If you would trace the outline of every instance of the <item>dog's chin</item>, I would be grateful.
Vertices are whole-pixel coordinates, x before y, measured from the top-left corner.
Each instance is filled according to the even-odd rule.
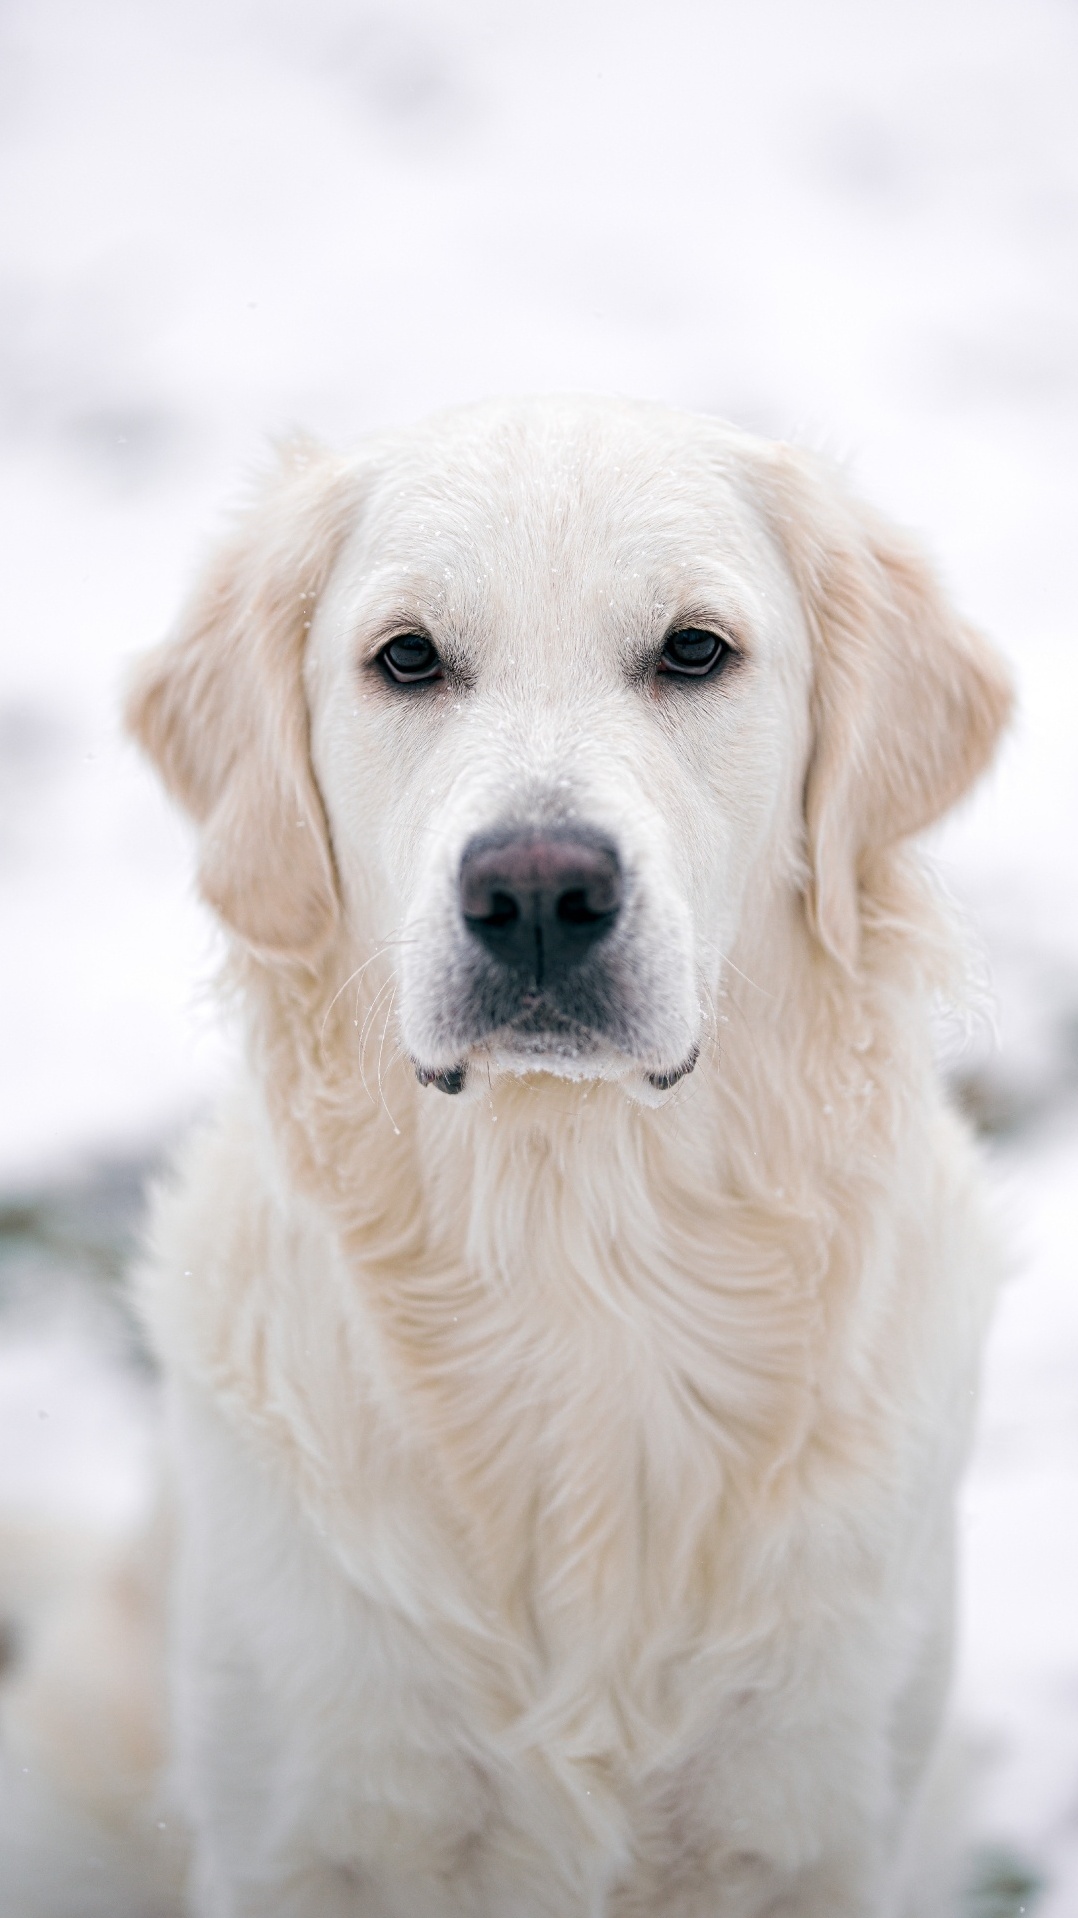
[[[466,1048],[459,1059],[447,1065],[429,1065],[413,1058],[418,1081],[449,1094],[460,1094],[469,1084],[490,1083],[501,1077],[526,1078],[547,1076],[572,1083],[617,1083],[639,1103],[652,1107],[662,1104],[671,1091],[694,1070],[700,1051],[695,1044],[677,1064],[653,1066],[614,1048],[600,1036],[583,1028],[569,1038],[565,1032],[510,1029]]]

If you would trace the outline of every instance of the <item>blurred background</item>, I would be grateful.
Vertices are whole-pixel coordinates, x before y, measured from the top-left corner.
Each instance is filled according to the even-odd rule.
[[[974,1031],[953,1064],[959,1092],[984,1135],[1013,1271],[991,1345],[978,1451],[964,1507],[960,1703],[973,1757],[971,1821],[981,1852],[981,1912],[1078,1913],[1078,707],[1075,618],[1078,412],[1078,5],[1066,0],[393,0],[34,0],[0,5],[0,648],[0,1509],[126,1525],[144,1499],[153,1393],[116,1286],[139,1217],[141,1178],[211,1095],[228,1059],[208,993],[216,936],[193,899],[188,835],[116,729],[126,662],[165,630],[228,503],[272,435],[303,425],[335,445],[442,405],[501,391],[592,389],[660,398],[833,453],[874,500],[927,538],[957,599],[1014,661],[1022,711],[998,771],[938,840],[938,859],[985,940],[996,990],[999,1032]]]

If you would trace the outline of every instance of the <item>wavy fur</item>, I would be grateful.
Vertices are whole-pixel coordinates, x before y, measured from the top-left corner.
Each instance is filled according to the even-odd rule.
[[[971,1146],[936,1085],[927,1020],[952,944],[938,905],[902,841],[962,792],[986,762],[1009,701],[995,657],[953,617],[924,562],[812,460],[686,416],[601,402],[538,402],[470,410],[286,478],[245,524],[192,617],[134,694],[131,723],[210,842],[205,893],[236,935],[230,981],[247,1027],[245,1078],[161,1196],[140,1298],[169,1382],[180,1541],[173,1596],[174,1788],[193,1836],[191,1908],[200,1918],[373,1916],[867,1918],[897,1909],[911,1850],[911,1816],[945,1695],[953,1500],[995,1270]],[[622,970],[660,982],[629,1036],[580,1056],[518,1057],[513,1034],[475,1039],[463,1098],[420,1089],[412,1064],[440,1028],[430,1008],[469,977],[451,887],[462,838],[504,809],[551,806],[554,788],[617,834],[636,887]],[[744,636],[747,665],[726,693],[625,691],[631,635],[685,607],[685,570]],[[456,692],[400,696],[372,678],[390,591],[468,664]],[[647,1094],[646,1073],[696,1036],[700,1062],[672,1095]],[[280,792],[302,800],[302,846],[282,845]]]

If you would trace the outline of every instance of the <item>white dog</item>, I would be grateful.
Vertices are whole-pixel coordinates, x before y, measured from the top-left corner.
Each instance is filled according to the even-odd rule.
[[[369,443],[352,459],[297,451],[218,557],[175,639],[147,663],[129,706],[135,732],[201,830],[201,890],[230,931],[248,1044],[244,1079],[161,1202],[141,1298],[168,1383],[178,1531],[171,1594],[172,1779],[191,1837],[190,1911],[204,1918],[872,1918],[899,1908],[915,1802],[947,1686],[954,1493],[996,1267],[971,1148],[934,1075],[928,1011],[950,964],[946,923],[904,841],[961,795],[987,763],[1010,702],[998,659],[949,609],[919,554],[808,455],[655,406],[542,400],[471,408]]]

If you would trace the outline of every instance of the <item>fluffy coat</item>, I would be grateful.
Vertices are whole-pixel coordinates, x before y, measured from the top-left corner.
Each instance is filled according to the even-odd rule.
[[[954,969],[946,915],[904,842],[964,791],[987,762],[1010,699],[996,656],[952,614],[923,558],[809,456],[656,407],[542,400],[470,409],[368,444],[351,460],[295,449],[217,560],[174,640],[144,667],[129,707],[133,729],[201,830],[201,889],[233,935],[229,982],[247,1034],[243,1080],[161,1195],[139,1297],[166,1375],[177,1522],[171,1589],[171,1789],[191,1835],[190,1911],[208,1918],[883,1918],[905,1896],[919,1789],[938,1729],[949,1664],[954,1488],[968,1442],[978,1356],[997,1269],[972,1146],[936,1080],[928,1014]],[[593,819],[617,839],[634,888],[594,1034],[543,1013],[461,1041],[473,1000],[454,884],[466,836],[501,818]],[[716,685],[668,688],[635,662],[677,622],[734,635],[735,669]],[[415,692],[376,678],[388,631],[431,633],[445,658],[445,684]],[[419,1083],[464,1059],[462,1096]]]

